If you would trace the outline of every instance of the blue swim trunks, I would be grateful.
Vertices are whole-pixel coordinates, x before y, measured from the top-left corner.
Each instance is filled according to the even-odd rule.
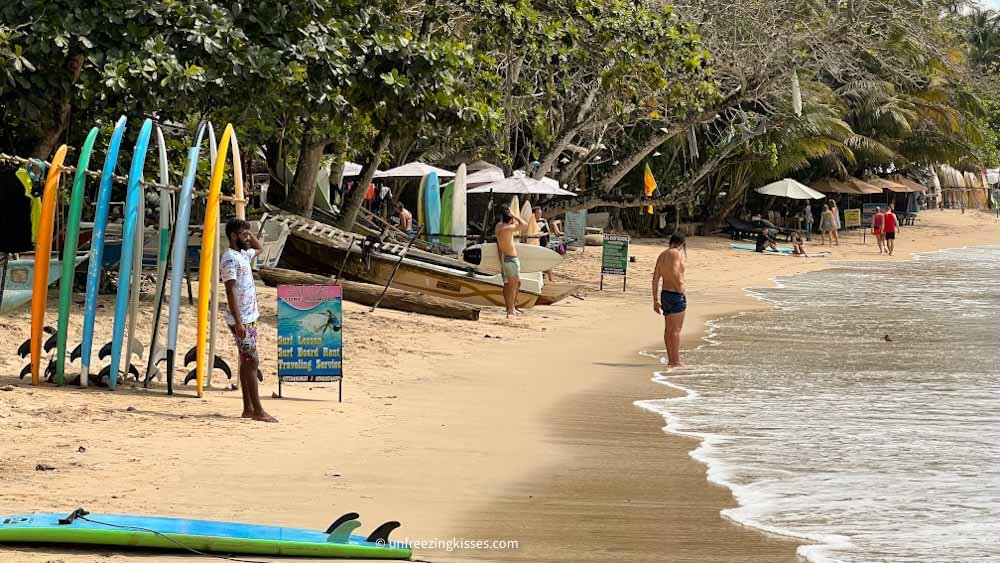
[[[664,315],[676,314],[685,312],[687,305],[685,294],[665,290],[661,292],[661,308]]]
[[[501,269],[502,279],[505,281],[512,278],[519,277],[520,271],[520,262],[518,256],[504,256],[502,263],[502,271]]]

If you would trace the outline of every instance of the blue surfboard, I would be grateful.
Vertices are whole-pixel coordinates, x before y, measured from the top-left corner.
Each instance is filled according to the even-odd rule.
[[[436,235],[440,233],[441,203],[441,197],[439,183],[436,172],[430,172],[426,177],[424,189],[424,203],[426,232],[430,234]],[[440,242],[440,237],[436,236],[431,236],[428,240],[435,243]]]
[[[135,249],[136,228],[143,189],[141,184],[148,145],[152,129],[152,121],[146,118],[140,131],[133,153],[127,188],[122,241],[122,253],[119,265],[119,272],[112,337],[111,360],[109,374],[109,388],[114,390],[117,384],[123,345],[125,341],[125,322],[129,307],[130,291],[133,272],[133,253]],[[132,343],[125,343],[127,360],[130,355],[129,348]]]
[[[313,557],[384,559],[408,559],[413,555],[409,546],[388,539],[389,534],[400,525],[396,522],[388,522],[377,528],[367,537],[349,533],[361,525],[357,513],[350,513],[340,518],[325,531],[228,522],[128,515],[92,514],[79,510],[71,514],[38,513],[0,516],[0,543],[60,543],[80,545],[119,546],[180,551],[193,550],[204,552]]]
[[[188,149],[187,166],[178,200],[177,215],[174,226],[174,238],[171,257],[172,263],[171,269],[170,298],[168,310],[168,328],[166,352],[166,377],[168,394],[172,394],[181,297],[181,286],[185,265],[193,188],[200,158],[200,151],[206,124],[200,124],[194,144]]]
[[[71,358],[81,356],[81,374],[80,385],[86,387],[91,363],[93,340],[93,328],[95,320],[97,299],[101,273],[106,229],[111,195],[111,188],[119,151],[127,120],[125,116],[121,116],[117,122],[110,141],[102,173],[97,200],[88,270],[81,344],[71,354]]]
[[[730,247],[737,250],[756,252],[756,246],[747,244],[731,244]],[[764,252],[770,254],[792,254],[792,248],[779,248],[779,252],[775,252],[769,249]]]

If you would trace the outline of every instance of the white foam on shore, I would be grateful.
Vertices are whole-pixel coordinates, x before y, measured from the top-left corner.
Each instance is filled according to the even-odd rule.
[[[700,439],[690,456],[706,465],[709,482],[730,488],[739,506],[720,513],[735,523],[806,542],[797,553],[810,561],[1000,560],[1000,542],[991,541],[1000,527],[1000,509],[994,502],[1000,489],[1000,416],[1000,386],[994,380],[1000,361],[995,345],[1000,304],[1000,248],[979,248],[928,253],[908,262],[844,264],[837,270],[776,280],[776,289],[748,290],[755,298],[774,306],[764,313],[744,313],[709,322],[704,342],[685,356],[701,364],[696,368],[656,372],[653,380],[680,392],[676,398],[635,401],[637,407],[663,415],[666,432]],[[964,329],[985,331],[986,338],[955,337]],[[892,345],[881,341],[882,329],[896,337]],[[642,353],[657,359],[661,353]]]

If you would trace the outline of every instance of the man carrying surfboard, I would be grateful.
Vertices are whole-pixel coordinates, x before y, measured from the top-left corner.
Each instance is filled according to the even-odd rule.
[[[520,264],[514,239],[514,235],[526,227],[527,223],[508,209],[504,207],[501,220],[495,228],[496,243],[498,247],[501,260],[501,273],[504,284],[503,293],[508,318],[516,313],[516,299],[519,291],[520,283],[519,277],[520,271]]]
[[[257,377],[258,365],[256,321],[259,317],[255,287],[251,267],[251,260],[263,252],[262,244],[252,233],[248,222],[236,218],[226,224],[226,231],[229,247],[220,258],[220,274],[225,286],[228,306],[222,313],[235,338],[239,352],[239,376],[243,399],[243,410],[242,417],[265,422],[279,422],[264,410],[260,402]]]
[[[670,238],[668,249],[662,252],[657,259],[652,278],[653,308],[656,313],[664,315],[664,341],[668,356],[668,366],[673,367],[687,367],[680,360],[679,351],[680,337],[687,305],[685,293],[686,247],[686,236],[676,231]],[[660,285],[662,279],[662,292]]]

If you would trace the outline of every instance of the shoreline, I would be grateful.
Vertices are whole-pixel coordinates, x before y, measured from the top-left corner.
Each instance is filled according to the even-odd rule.
[[[4,513],[71,510],[79,505],[96,512],[126,512],[241,521],[319,528],[346,510],[361,512],[365,531],[388,519],[403,521],[395,539],[438,540],[461,538],[520,541],[517,551],[415,549],[414,558],[438,561],[492,560],[580,561],[661,560],[795,560],[796,543],[726,521],[719,511],[736,504],[729,490],[706,481],[706,467],[689,456],[697,441],[659,432],[634,401],[663,397],[665,388],[651,380],[659,365],[635,354],[657,341],[663,324],[651,311],[647,274],[664,241],[634,241],[629,292],[621,293],[614,277],[601,295],[596,290],[600,248],[591,247],[570,257],[561,276],[587,285],[587,298],[534,309],[510,323],[495,311],[486,311],[479,322],[444,320],[345,304],[345,403],[336,403],[336,386],[286,385],[284,400],[265,398],[277,385],[271,372],[262,388],[266,408],[282,421],[278,426],[239,421],[239,393],[214,388],[202,400],[161,395],[163,391],[33,388],[15,379],[22,361],[13,354],[2,356],[0,385],[13,384],[14,392],[0,392],[0,437],[8,446],[0,477],[0,506]],[[810,259],[769,256],[730,250],[726,238],[692,238],[688,282],[691,307],[683,337],[684,350],[701,341],[706,321],[722,315],[769,307],[743,291],[780,276],[833,267],[831,260],[880,258],[871,245],[844,244],[831,257]],[[901,237],[900,251],[919,252],[944,247],[1000,241],[1000,226],[990,214],[930,211]],[[92,561],[97,550],[0,546],[4,561]],[[23,312],[0,318],[0,331],[14,348],[24,338]],[[273,289],[262,289],[263,325],[274,324]],[[262,331],[261,350],[276,348],[275,335]],[[148,558],[114,550],[116,561]],[[219,353],[232,357],[232,343],[222,338]],[[31,471],[37,462],[56,466],[56,472]],[[149,324],[149,301],[143,300],[143,328]],[[186,347],[192,336],[186,325],[180,338]]]

